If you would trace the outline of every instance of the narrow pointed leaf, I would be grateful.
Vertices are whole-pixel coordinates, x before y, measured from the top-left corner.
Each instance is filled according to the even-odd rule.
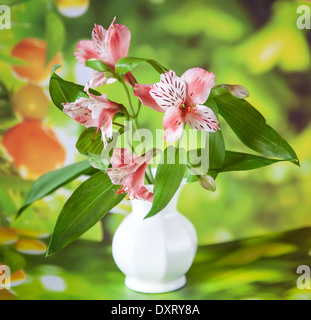
[[[214,99],[218,107],[219,112],[224,118],[241,141],[247,146],[253,150],[263,155],[277,158],[290,161],[298,165],[299,165],[299,161],[295,152],[287,142],[270,126],[266,122],[263,116],[250,104],[245,100],[238,99],[227,93],[226,94],[215,96]]]
[[[124,57],[117,61],[115,68],[115,71],[118,76],[122,79],[125,74],[131,71],[136,67],[142,63],[147,63],[151,65],[155,70],[161,74],[166,72],[168,70],[155,60],[142,58],[128,57]]]
[[[85,181],[71,196],[65,204],[58,218],[49,246],[48,253],[47,255],[53,255],[75,240],[97,223],[101,219],[124,198],[125,194],[117,195],[115,191],[119,186],[113,185],[108,175],[102,172],[98,172]]]
[[[223,165],[221,169],[219,172],[235,171],[239,171],[250,170],[259,168],[273,164],[280,161],[284,161],[286,160],[276,159],[271,159],[255,155],[237,152],[230,151],[226,151],[226,153]]]
[[[88,161],[81,161],[83,162],[76,163],[54,171],[49,172],[45,174],[35,181],[26,199],[25,204],[18,210],[17,217],[30,205],[34,202],[46,196],[62,186],[73,180],[81,175],[85,174],[90,171],[92,167]]]
[[[97,71],[104,72],[109,72],[114,73],[114,71],[103,62],[101,60],[95,59],[89,59],[91,60],[87,60],[85,63],[86,66],[91,68]]]
[[[185,164],[179,164],[179,159],[183,156],[180,152],[181,149],[176,149],[171,146],[164,151],[163,158],[163,164],[159,164],[157,170],[154,186],[154,193],[153,204],[151,209],[145,218],[151,217],[158,213],[166,207],[178,189],[184,177],[186,171],[187,165]]]

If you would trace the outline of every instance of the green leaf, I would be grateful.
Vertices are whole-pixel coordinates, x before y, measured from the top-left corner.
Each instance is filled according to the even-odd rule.
[[[114,71],[109,67],[102,61],[97,59],[89,59],[91,60],[87,60],[85,63],[86,66],[98,71],[103,72],[109,72],[113,74],[114,74]]]
[[[299,165],[299,161],[295,152],[287,142],[271,127],[267,123],[263,116],[251,105],[245,100],[238,99],[227,93],[222,95],[216,96],[214,98],[218,107],[219,112],[224,118],[241,141],[247,146],[255,151],[267,156],[275,157],[280,159],[287,160]]]
[[[63,106],[62,103],[69,102],[73,102],[82,97],[86,97],[87,99],[88,95],[84,91],[84,87],[71,82],[66,81],[64,80],[55,73],[51,77],[50,81],[49,88],[50,95],[53,102],[60,110],[63,110]]]
[[[82,154],[87,155],[90,153],[93,154],[101,154],[103,147],[102,134],[100,130],[99,129],[96,135],[97,128],[91,127],[92,128],[87,128],[83,131],[79,137],[77,142],[76,145],[77,150]]]
[[[89,153],[88,155],[88,159],[97,169],[101,171],[106,172],[109,166],[109,162],[107,161],[104,162],[101,154],[97,154]]]
[[[88,161],[81,161],[83,162],[76,163],[54,171],[49,172],[45,174],[35,181],[28,195],[24,205],[20,208],[17,214],[17,217],[30,205],[34,202],[42,198],[51,193],[62,186],[73,180],[81,175],[85,174],[93,168]]]
[[[124,57],[117,61],[115,68],[115,71],[121,80],[122,79],[124,75],[132,70],[140,64],[143,63],[147,63],[151,65],[155,70],[161,74],[166,72],[168,70],[156,61],[151,59],[140,58],[130,57]]]
[[[179,159],[181,159],[183,155],[180,152],[181,149],[177,149],[170,145],[164,152],[161,164],[158,165],[154,186],[154,193],[153,204],[151,209],[145,218],[151,217],[158,213],[166,207],[178,189],[184,177],[187,168],[187,164],[179,164]]]
[[[65,204],[58,218],[49,246],[47,255],[53,255],[78,238],[85,232],[97,223],[101,219],[124,198],[125,194],[117,195],[115,191],[119,186],[113,185],[108,175],[102,172],[98,172],[85,181],[71,196]]]
[[[208,134],[208,142],[204,149],[197,149],[188,151],[188,166],[195,169],[189,172],[189,176],[187,181],[190,182],[199,181],[195,178],[195,174],[207,174],[207,173],[215,179],[217,178],[218,172],[222,167],[224,161],[225,155],[225,146],[223,136],[221,130],[217,130],[216,132]],[[214,99],[210,97],[206,103],[207,106],[213,110],[218,118],[218,109]],[[208,159],[208,161],[205,160]]]
[[[230,151],[226,151],[225,159],[222,168],[218,171],[222,172],[233,171],[237,171],[250,170],[259,168],[273,164],[280,161],[284,161],[286,160],[276,159],[270,159],[263,157],[255,155],[237,152]]]
[[[87,94],[84,90],[83,86],[64,80],[54,72],[61,66],[55,65],[52,71],[54,71],[51,76],[50,80],[49,89],[50,95],[54,104],[61,110],[63,110],[63,106],[62,103],[67,102],[73,102],[82,97],[88,98]],[[101,95],[96,91],[91,89],[90,92],[95,95]]]
[[[53,57],[59,52],[61,51],[65,42],[65,33],[66,33],[64,24],[62,20],[59,16],[59,15],[51,11],[47,13],[46,18],[45,24],[46,26],[46,39],[47,45],[46,60],[46,64],[48,64]]]
[[[225,158],[225,145],[223,137],[222,132],[221,130],[217,130],[217,131],[213,133],[209,133],[209,167],[208,174],[214,178],[215,180],[217,176],[217,170],[221,168],[222,168],[223,163]],[[206,103],[207,106],[213,110],[217,117],[218,119],[218,110],[217,105],[214,100],[213,98],[209,98],[207,102]]]

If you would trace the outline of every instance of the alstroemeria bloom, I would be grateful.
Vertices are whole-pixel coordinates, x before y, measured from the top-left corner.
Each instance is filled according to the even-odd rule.
[[[98,59],[104,62],[109,67],[114,71],[116,62],[120,59],[127,56],[129,48],[131,35],[127,27],[123,25],[114,24],[116,18],[114,18],[108,30],[104,29],[101,25],[95,25],[95,26],[92,32],[92,40],[83,40],[78,43],[74,54],[79,62],[84,65],[87,60],[94,59]],[[104,84],[112,83],[117,80],[108,72],[103,72],[95,71],[94,76],[86,86],[91,86],[98,87]],[[133,86],[136,82],[132,74],[129,73],[125,76],[125,80]]]
[[[130,199],[141,199],[149,201],[153,201],[153,193],[149,191],[144,184],[145,172],[153,156],[153,152],[152,150],[146,153],[142,156],[131,154],[129,150],[124,148],[115,148],[112,155],[111,160],[112,168],[107,169],[107,173],[109,176],[113,184],[117,185],[121,185],[117,192],[118,194],[122,193],[126,193]]]
[[[65,113],[78,122],[86,127],[97,127],[97,130],[101,129],[102,133],[103,140],[105,147],[107,144],[107,139],[112,138],[112,129],[113,119],[114,115],[122,110],[122,106],[118,104],[107,99],[107,97],[104,93],[100,96],[93,95],[89,93],[89,98],[81,98],[71,103],[63,103],[63,112]]]
[[[189,124],[192,129],[214,132],[219,129],[217,117],[211,109],[202,105],[209,97],[210,91],[215,84],[215,75],[200,68],[193,68],[186,71],[180,78],[171,70],[161,75],[160,82],[153,85],[146,85],[136,84],[134,90],[134,95],[138,97],[144,105],[148,106],[160,112],[165,112],[163,120],[163,126],[165,130],[165,140],[168,142],[174,142],[180,138],[183,132],[185,123]]]

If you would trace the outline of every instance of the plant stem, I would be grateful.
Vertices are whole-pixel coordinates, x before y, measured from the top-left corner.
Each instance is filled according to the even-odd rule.
[[[132,116],[130,115],[131,118],[134,118],[135,116],[135,110],[134,110],[130,95],[129,91],[124,81],[122,81],[122,84],[125,90],[127,97],[128,101],[132,114]]]
[[[130,118],[132,118],[135,130],[139,130],[139,126],[137,117],[140,111],[141,107],[141,102],[139,101],[138,105],[138,109],[136,113],[135,112],[131,99],[129,91],[124,81],[122,81],[122,84],[125,90],[130,108],[131,110],[132,116],[128,114]],[[146,171],[145,175],[146,179],[150,185],[154,183],[154,181],[150,166],[148,166],[148,174]],[[134,148],[132,144],[132,153],[134,150]]]
[[[123,127],[125,126],[116,122],[113,122],[113,124],[117,126],[125,128]]]

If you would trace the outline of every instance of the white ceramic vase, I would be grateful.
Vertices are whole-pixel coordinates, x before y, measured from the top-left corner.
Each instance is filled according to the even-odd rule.
[[[177,203],[181,187],[180,187],[166,208],[156,215],[150,218],[144,220],[152,205],[150,202],[142,200],[132,200],[132,213],[125,217],[114,234],[112,245],[112,252],[114,260],[119,269],[126,275],[125,282],[127,287],[135,291],[146,293],[161,293],[176,290],[184,286],[186,282],[185,274],[191,266],[197,249],[197,236],[195,228],[189,220],[177,211]]]

